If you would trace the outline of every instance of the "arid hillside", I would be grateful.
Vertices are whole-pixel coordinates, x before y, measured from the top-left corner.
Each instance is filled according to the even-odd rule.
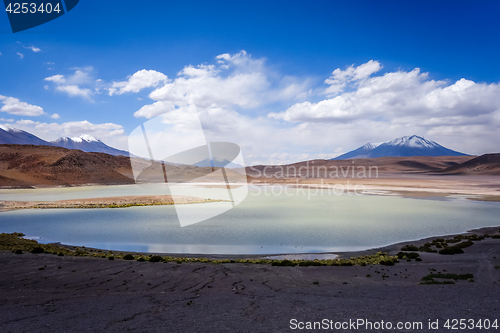
[[[366,170],[366,172],[377,172],[381,175],[408,174],[420,174],[438,172],[457,166],[472,159],[474,156],[449,156],[431,157],[418,156],[414,157],[388,157],[348,160],[316,160],[300,162],[288,165],[278,166],[267,166],[263,165],[247,167],[247,174],[256,178],[267,178],[271,177],[284,178],[296,177],[307,178],[359,178],[357,173]]]
[[[446,174],[454,174],[458,175],[462,174],[467,175],[479,174],[494,175],[500,175],[500,154],[486,154],[471,159],[463,163],[444,169],[439,173]]]
[[[78,150],[71,150],[63,148],[50,146],[20,145],[7,145],[0,145],[0,186],[21,186],[19,187],[38,185],[78,185],[90,183],[101,184],[127,184],[132,183],[130,161],[128,157],[120,156],[113,156],[102,153],[88,153]]]
[[[103,153],[84,152],[80,150],[49,146],[2,144],[0,148],[0,187],[62,186],[90,184],[101,184],[105,185],[118,184],[130,184],[135,183],[132,171],[130,158],[123,156],[115,156]],[[221,172],[216,167],[214,174],[211,167],[204,167],[162,164],[157,162],[152,164],[143,159],[133,158],[135,166],[139,166],[142,172],[138,178],[138,182],[164,182],[167,174],[169,182],[186,182],[190,181],[219,182],[223,181]],[[234,170],[226,169],[225,172],[229,182],[241,182],[244,176]]]

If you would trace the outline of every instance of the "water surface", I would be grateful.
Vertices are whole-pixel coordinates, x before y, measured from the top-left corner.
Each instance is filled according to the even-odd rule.
[[[173,206],[156,206],[113,209],[37,209],[6,212],[0,213],[0,232],[22,232],[28,236],[41,237],[38,241],[54,242],[115,250],[172,253],[229,254],[274,254],[330,252],[362,250],[427,237],[463,232],[473,228],[499,225],[500,203],[474,201],[461,198],[448,198],[444,200],[427,200],[387,196],[310,195],[312,190],[303,189],[288,196],[276,187],[273,196],[269,190],[265,194],[261,187],[252,187],[246,200],[235,208],[223,214],[200,223],[181,228]],[[149,189],[132,185],[99,187],[31,190],[0,190],[0,200],[54,200],[126,195],[165,194],[165,188]],[[202,187],[199,193],[201,197],[204,191]],[[217,202],[203,205],[217,205]],[[209,194],[214,197],[213,190]]]

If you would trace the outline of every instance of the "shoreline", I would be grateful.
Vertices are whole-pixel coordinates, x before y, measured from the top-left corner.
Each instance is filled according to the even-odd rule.
[[[177,204],[193,204],[219,202],[224,200],[205,199],[200,197],[184,196],[158,195],[145,195],[141,196],[126,196],[108,197],[81,199],[46,201],[12,201],[4,200],[0,201],[0,212],[27,209],[77,209],[122,208],[138,206],[172,205]]]
[[[402,247],[409,245],[413,245],[419,247],[437,238],[452,238],[456,236],[468,236],[480,234],[500,234],[500,224],[497,226],[490,226],[467,230],[465,232],[431,236],[419,239],[399,242],[378,247],[370,248],[365,250],[349,251],[302,253],[281,253],[259,254],[214,254],[192,253],[151,252],[113,250],[66,244],[62,244],[58,242],[52,243],[41,243],[39,244],[53,245],[72,250],[84,249],[89,251],[116,254],[131,254],[135,256],[156,256],[178,258],[220,260],[285,260],[286,258],[280,259],[276,259],[272,257],[284,257],[289,256],[298,257],[303,256],[303,259],[290,259],[291,261],[310,260],[320,260],[347,259],[355,257],[370,256],[380,252],[385,253],[389,256],[393,256],[400,252]],[[312,256],[328,256],[328,258],[322,259],[306,259]],[[332,259],[333,255],[338,257]]]

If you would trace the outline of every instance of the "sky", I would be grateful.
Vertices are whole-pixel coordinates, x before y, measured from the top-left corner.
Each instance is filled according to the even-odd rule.
[[[25,130],[46,140],[89,134],[116,148],[128,150],[128,136],[137,126],[160,115],[172,123],[180,122],[195,108],[208,138],[240,144],[246,165],[268,163],[279,164],[318,158],[332,158],[370,142],[381,142],[416,134],[456,150],[471,154],[498,152],[500,116],[500,3],[496,1],[233,1],[117,1],[82,1],[70,12],[53,21],[19,33],[12,33],[6,13],[0,15],[0,124]]]

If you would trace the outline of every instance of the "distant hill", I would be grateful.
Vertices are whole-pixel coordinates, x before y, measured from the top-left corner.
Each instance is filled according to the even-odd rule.
[[[331,160],[341,160],[367,158],[392,157],[432,156],[469,156],[469,155],[446,148],[433,141],[431,141],[419,136],[414,135],[412,136],[406,136],[378,144],[367,144],[357,149],[337,157]]]
[[[130,158],[122,156],[114,156],[102,153],[89,153],[78,150],[71,150],[63,148],[44,145],[37,146],[33,145],[18,145],[2,144],[0,148],[0,186],[16,186],[27,187],[35,185],[78,185],[91,183],[96,184],[134,184],[131,171]]]
[[[486,154],[474,158],[460,164],[455,165],[445,169],[439,171],[439,173],[446,174],[477,174],[496,175],[500,175],[500,154]]]
[[[334,170],[338,170],[338,177],[343,178],[353,178],[352,173],[353,168],[357,171],[359,167],[363,167],[366,171],[375,166],[379,175],[398,175],[421,174],[427,174],[439,172],[466,162],[474,158],[470,156],[416,156],[414,157],[391,157],[371,158],[351,160],[319,160],[305,161],[282,166],[262,165],[254,166],[246,168],[247,174],[252,177],[261,178],[271,177],[286,178],[292,177],[323,178],[335,177]]]
[[[143,171],[138,178],[138,182],[144,183],[153,182],[165,182],[164,169],[168,172],[168,182],[179,182],[198,181],[202,176],[205,182],[215,182],[220,181],[216,173],[212,173],[212,167],[200,167],[188,165],[172,165],[156,162],[152,164],[149,160],[134,157],[116,156],[104,153],[86,152],[76,149],[68,149],[60,147],[41,145],[27,145],[1,144],[0,149],[0,187],[62,186],[93,184],[113,185],[118,184],[131,184],[135,183],[131,165],[132,160],[136,166],[144,166]],[[235,182],[241,179],[241,173],[228,168],[226,175],[229,181]]]

